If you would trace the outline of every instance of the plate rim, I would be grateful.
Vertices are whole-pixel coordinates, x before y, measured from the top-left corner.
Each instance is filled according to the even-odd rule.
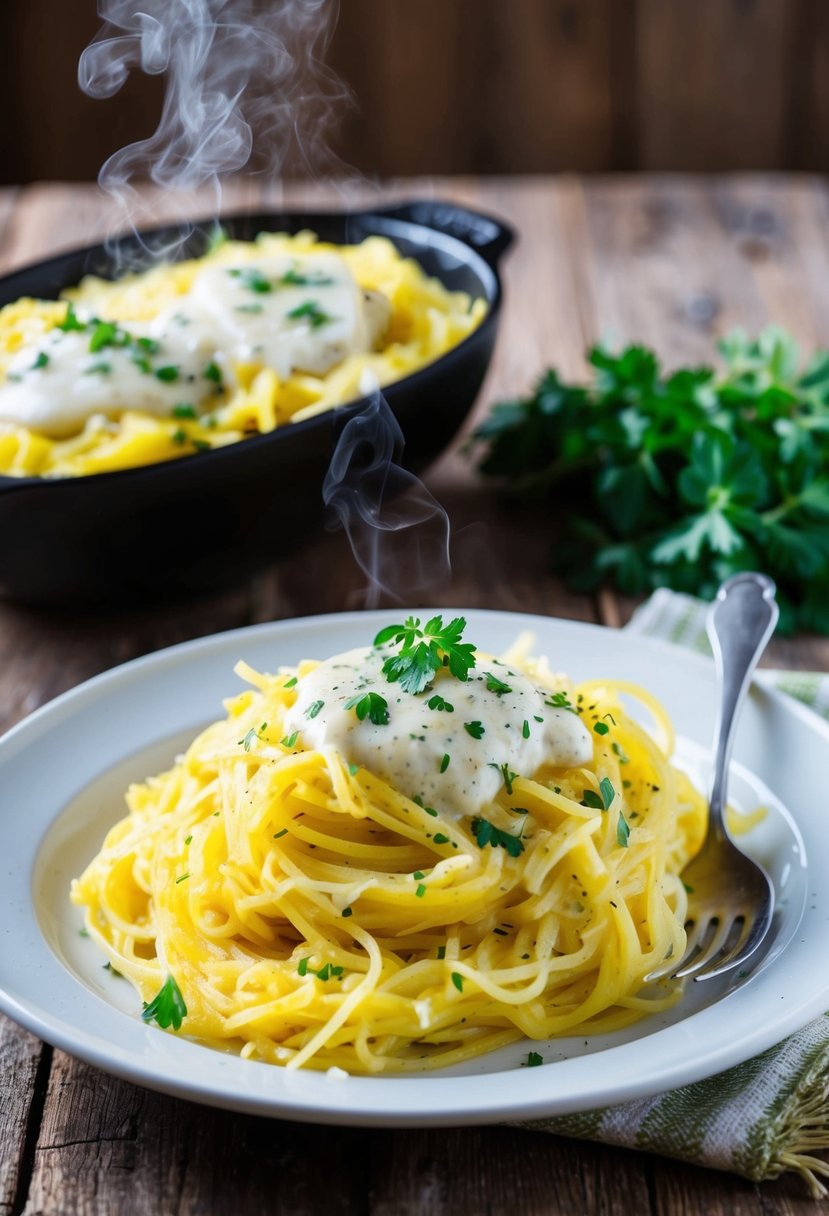
[[[215,1067],[203,1067],[207,1048],[189,1040],[175,1040],[175,1056],[194,1053],[191,1074],[183,1080],[164,1073],[164,1052],[158,1052],[155,1068],[140,1051],[131,1053],[30,1003],[22,1002],[0,982],[0,1009],[45,1041],[121,1078],[165,1093],[228,1109],[311,1122],[346,1123],[356,1126],[439,1126],[549,1117],[643,1097],[714,1074],[771,1046],[829,1006],[829,979],[802,1007],[796,1023],[779,1032],[779,1026],[791,1020],[781,1015],[741,1036],[740,1045],[722,1044],[695,1064],[682,1058],[660,1072],[658,1089],[649,1072],[620,1082],[612,1077],[589,1091],[588,1099],[561,1099],[544,1079],[558,1077],[566,1084],[568,1072],[584,1071],[585,1061],[630,1050],[635,1044],[610,1047],[584,1057],[551,1061],[517,1079],[517,1069],[461,1077],[411,1074],[391,1078],[351,1077],[342,1086],[318,1072],[278,1074],[291,1080],[278,1086],[279,1094],[261,1086],[233,1090],[220,1082],[222,1071],[254,1078],[247,1070],[273,1070],[275,1066],[211,1052]],[[244,626],[191,639],[133,658],[86,680],[39,707],[0,737],[0,770],[40,730],[60,723],[66,715],[108,696],[108,690],[141,672],[149,678],[171,665],[194,663],[204,652],[226,650],[249,638],[290,636],[296,629],[327,632],[365,622],[368,626],[401,610],[395,608],[318,614]],[[422,607],[414,612],[463,615],[504,627],[512,621],[516,628],[568,629],[583,635],[611,634],[682,662],[710,675],[714,665],[708,657],[665,640],[568,619],[507,610]],[[825,744],[829,743],[829,725],[809,708],[755,678],[754,687],[780,709],[807,725]],[[379,1095],[401,1087],[417,1110],[391,1109],[386,1102],[362,1102],[367,1086]],[[46,831],[66,803],[51,806],[36,829],[26,887],[31,895],[32,870]],[[513,1077],[513,1097],[487,1100],[484,1090],[495,1087],[498,1077]],[[90,761],[87,784],[119,761],[111,757]],[[650,1043],[687,1025],[698,1013],[636,1041]],[[78,984],[54,955],[41,933],[40,939],[46,955],[71,984]],[[158,1031],[135,1022],[134,1029],[157,1045]],[[739,993],[724,996],[716,1008]],[[341,1101],[353,1089],[355,1098]]]

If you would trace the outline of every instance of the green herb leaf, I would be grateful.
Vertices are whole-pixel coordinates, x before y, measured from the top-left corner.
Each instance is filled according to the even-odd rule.
[[[390,719],[387,701],[379,694],[371,692],[364,694],[358,694],[345,701],[345,709],[354,708],[358,719],[362,722],[367,716],[374,725],[387,725]]]
[[[286,747],[288,749],[293,749],[296,744],[299,732],[295,730],[288,736],[283,737],[280,742],[282,746]]]
[[[605,810],[606,808],[602,799],[595,791],[585,788],[580,804],[589,808],[601,810]]]
[[[529,1051],[526,1063],[527,1067],[533,1067],[541,1065],[543,1062],[543,1057],[538,1053],[533,1051]]]
[[[444,699],[441,695],[435,694],[427,700],[427,705],[430,710],[437,711],[453,712],[454,706]]]
[[[187,1015],[187,1008],[180,990],[172,974],[167,979],[157,994],[150,1003],[143,1003],[142,1020],[148,1023],[154,1021],[162,1028],[166,1029],[171,1026],[176,1032],[180,1029],[183,1020]]]
[[[819,352],[802,371],[796,346],[786,333],[772,327],[753,340],[736,331],[719,344],[724,366],[664,372],[651,351],[632,345],[617,354],[597,346],[590,353],[593,377],[587,386],[568,383],[553,371],[545,372],[528,398],[498,404],[476,434],[487,447],[481,471],[505,479],[517,496],[568,509],[556,547],[556,566],[580,592],[610,584],[626,594],[641,595],[663,585],[711,599],[723,579],[743,569],[762,569],[776,580],[784,627],[829,631],[829,352]]]
[[[63,321],[55,327],[64,332],[78,331],[82,331],[87,328],[87,324],[79,320],[76,315],[73,304],[70,302],[67,307],[66,315]]]
[[[464,728],[469,735],[474,739],[478,740],[482,738],[485,733],[485,729],[482,723],[478,720],[470,722],[464,723]]]
[[[613,785],[609,778],[606,777],[601,779],[599,786],[603,805],[603,809],[608,810],[610,807],[616,795]]]
[[[620,809],[617,825],[617,842],[620,847],[628,847],[630,832],[630,828],[623,814]]]
[[[479,847],[483,848],[487,845],[494,847],[503,847],[511,857],[518,857],[524,850],[525,846],[520,837],[499,829],[487,820],[478,817],[472,819],[471,829]]]
[[[459,992],[463,993],[463,977],[460,973],[452,972],[451,977],[452,983]]]
[[[490,672],[486,673],[486,686],[487,690],[494,693],[499,696],[512,692],[512,687],[500,680]]]
[[[511,796],[513,792],[513,782],[519,775],[510,769],[507,763],[499,764],[491,761],[487,766],[495,769],[501,773],[507,794]]]
[[[324,700],[315,700],[306,711],[306,716],[310,719],[315,719],[324,706]]]
[[[316,329],[334,320],[334,318],[325,312],[316,301],[308,300],[291,310],[285,315],[290,319],[298,320],[307,319],[312,327]]]
[[[403,624],[389,626],[379,632],[374,641],[374,646],[382,646],[392,642],[400,648],[399,653],[386,659],[383,665],[383,671],[390,683],[399,682],[404,691],[415,694],[423,691],[442,667],[448,667],[450,674],[461,681],[466,681],[470,670],[475,666],[474,646],[460,641],[467,621],[462,617],[454,618],[444,625],[441,615],[428,620],[422,628],[420,618],[409,617]]]

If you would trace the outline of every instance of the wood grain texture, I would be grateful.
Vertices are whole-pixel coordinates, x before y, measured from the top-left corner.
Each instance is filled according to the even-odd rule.
[[[742,1180],[650,1157],[509,1128],[394,1131],[312,1127],[215,1111],[131,1086],[39,1043],[0,1019],[0,1216],[185,1214],[213,1216],[265,1213],[281,1216],[467,1216],[548,1216],[639,1211],[645,1216],[818,1216],[794,1178],[758,1188]],[[522,238],[505,265],[507,303],[497,355],[474,416],[482,417],[493,400],[526,389],[545,363],[556,363],[569,376],[584,374],[584,346],[609,331],[650,341],[671,362],[708,358],[713,338],[735,323],[754,329],[772,319],[788,325],[805,345],[829,341],[829,239],[826,185],[813,179],[582,179],[569,178],[397,183],[383,197],[438,193],[499,213],[514,222]],[[0,607],[0,730],[50,697],[106,667],[179,640],[247,623],[364,606],[367,585],[342,534],[331,533],[304,552],[234,592],[205,601],[95,618]],[[549,574],[550,522],[533,512],[502,508],[456,445],[430,471],[425,482],[453,519],[452,574],[435,580],[422,596],[448,604],[524,610],[622,625],[634,606],[606,593],[596,600],[568,594]],[[113,214],[90,187],[57,185],[0,194],[0,267],[105,233]],[[829,669],[829,641],[800,638],[777,644],[774,659],[783,665]],[[320,202],[326,189],[290,186],[270,198]],[[228,205],[258,204],[258,191],[245,182],[232,187]],[[334,197],[358,198],[353,185]]]
[[[551,171],[798,169],[825,170],[829,165],[829,13],[823,0],[518,0],[510,4],[499,0],[350,0],[342,5],[327,61],[353,91],[356,107],[337,106],[340,134],[326,128],[344,162],[372,175]],[[104,101],[87,98],[77,86],[78,56],[99,28],[94,5],[85,0],[3,0],[4,34],[0,49],[0,181],[92,180],[111,152],[153,133],[161,112],[163,77],[133,72],[117,96]]]

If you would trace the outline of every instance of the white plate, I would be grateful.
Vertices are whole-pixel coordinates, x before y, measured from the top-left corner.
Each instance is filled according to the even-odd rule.
[[[128,1080],[218,1106],[303,1120],[393,1126],[484,1122],[567,1113],[647,1095],[708,1076],[760,1052],[829,1007],[829,977],[823,964],[829,915],[829,839],[825,785],[829,766],[829,728],[794,701],[754,686],[739,729],[734,793],[747,810],[761,802],[771,808],[763,824],[746,838],[746,846],[772,869],[779,903],[770,946],[750,973],[692,986],[676,1010],[646,1020],[622,1034],[515,1045],[453,1072],[409,1077],[336,1079],[238,1059],[141,1023],[137,997],[126,982],[110,975],[93,945],[79,936],[80,913],[68,903],[68,884],[97,850],[105,829],[123,814],[122,792],[129,781],[162,769],[203,724],[221,715],[221,701],[238,686],[231,668],[239,657],[264,670],[365,644],[395,611],[309,618],[235,631],[171,648],[100,675],[35,713],[0,740],[2,859],[0,890],[0,1008],[52,1044]],[[489,651],[503,651],[523,628],[535,632],[537,649],[577,680],[604,676],[640,681],[665,702],[683,739],[681,762],[698,771],[713,727],[713,665],[695,654],[636,635],[540,617],[472,610],[466,636]],[[542,1052],[544,1066],[520,1069],[529,1047]]]

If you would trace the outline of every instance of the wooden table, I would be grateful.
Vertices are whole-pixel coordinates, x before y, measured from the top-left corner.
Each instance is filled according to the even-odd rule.
[[[315,1127],[220,1112],[135,1088],[54,1050],[0,1017],[0,1214],[218,1213],[369,1214],[376,1216],[543,1213],[692,1213],[779,1216],[818,1211],[795,1180],[755,1187],[739,1179],[650,1157],[502,1127],[401,1131]],[[555,363],[568,375],[582,374],[584,347],[602,335],[651,343],[669,362],[710,360],[713,338],[738,323],[753,332],[772,320],[790,328],[807,349],[829,344],[829,188],[817,179],[742,177],[732,178],[509,179],[397,183],[386,195],[437,193],[498,212],[516,224],[522,240],[504,266],[508,295],[497,357],[477,408],[479,418],[494,399],[525,389],[545,364]],[[326,535],[308,552],[225,595],[185,606],[96,618],[0,606],[0,730],[74,684],[112,665],[185,639],[260,621],[362,606],[366,587],[342,535]],[[457,446],[427,476],[428,486],[449,511],[455,532],[452,581],[428,593],[448,605],[533,611],[619,626],[631,607],[608,593],[593,599],[571,595],[548,574],[548,538],[541,518],[500,509]],[[111,210],[92,187],[50,185],[0,192],[0,271],[100,235],[111,222]],[[800,638],[776,642],[769,660],[779,665],[829,670],[829,639]],[[228,207],[262,200],[248,185],[232,189]],[[315,202],[326,191],[306,189],[299,196]]]

